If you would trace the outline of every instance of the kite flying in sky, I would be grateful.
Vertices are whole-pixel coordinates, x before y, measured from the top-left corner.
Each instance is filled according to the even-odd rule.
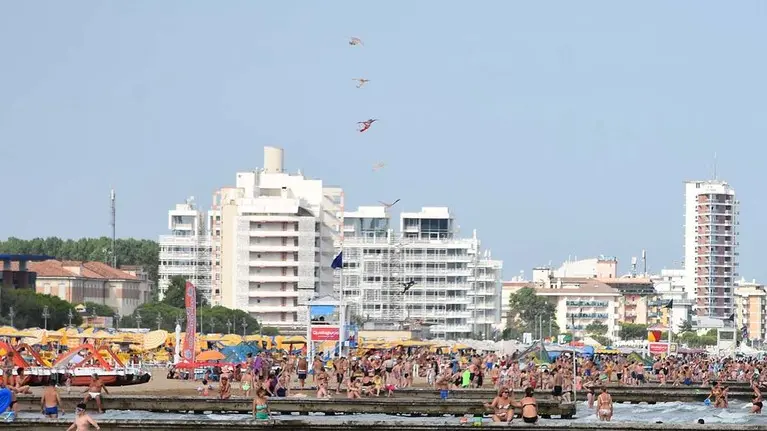
[[[356,37],[351,37],[348,43],[352,46],[361,45],[359,46],[364,46],[362,40]]]
[[[362,88],[366,83],[370,81],[369,79],[361,78],[354,78],[353,80],[358,82],[357,86],[355,87],[359,88]]]
[[[367,131],[377,119],[368,119],[368,120],[361,122],[356,123],[360,126],[360,127],[358,131],[362,133],[363,132]]]
[[[388,209],[390,208],[399,202],[402,199],[398,199],[391,203],[388,203],[381,201],[378,202],[380,203],[386,207]]]
[[[401,283],[403,287],[404,288],[402,293],[404,294],[405,293],[416,284],[416,282],[412,280],[409,281],[404,283]]]

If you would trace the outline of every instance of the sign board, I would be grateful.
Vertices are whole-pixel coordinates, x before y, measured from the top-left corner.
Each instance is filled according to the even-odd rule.
[[[340,337],[340,328],[336,326],[312,326],[311,331],[311,341],[339,341]]]
[[[340,307],[336,305],[309,305],[310,316],[310,320],[313,325],[321,324],[322,325],[340,325]]]
[[[672,343],[669,350],[669,344],[664,342],[663,343],[655,342],[657,343],[650,342],[652,343],[648,343],[648,348],[650,355],[663,355],[669,353],[675,354],[677,351],[677,343]]]

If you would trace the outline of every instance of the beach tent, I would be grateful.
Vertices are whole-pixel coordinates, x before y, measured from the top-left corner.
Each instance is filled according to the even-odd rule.
[[[541,341],[537,341],[524,351],[520,353],[519,358],[520,365],[525,363],[530,359],[531,355],[537,364],[549,363],[551,359],[546,349]]]

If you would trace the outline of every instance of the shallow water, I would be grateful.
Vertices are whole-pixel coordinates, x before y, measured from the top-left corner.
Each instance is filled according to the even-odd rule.
[[[696,423],[701,417],[708,424],[718,423],[741,424],[767,424],[767,414],[755,415],[749,413],[751,403],[733,402],[728,409],[719,409],[699,403],[690,403],[672,402],[653,404],[615,404],[613,421],[617,422],[670,423]],[[127,419],[186,420],[193,417],[198,420],[228,420],[235,421],[251,419],[251,415],[239,414],[190,414],[108,410],[103,414],[90,413],[96,419]],[[358,422],[387,420],[394,417],[380,414],[326,416],[319,414],[310,416],[286,415],[274,416],[275,419],[302,418],[325,423],[343,422],[351,419]],[[397,416],[397,420],[417,423],[440,424],[460,422],[460,418],[452,417],[437,418],[431,417],[417,417]],[[584,401],[578,405],[576,418],[572,422],[583,423],[598,422],[595,411],[587,409],[587,405]],[[40,414],[28,413],[20,413],[21,418],[40,418]],[[561,423],[570,421],[558,419],[541,419],[544,423],[550,421]],[[73,418],[73,412],[68,412],[60,418]],[[490,418],[485,418],[484,422],[489,422]]]

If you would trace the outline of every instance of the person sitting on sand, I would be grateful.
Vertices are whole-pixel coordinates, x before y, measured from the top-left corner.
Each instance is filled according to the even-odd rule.
[[[530,424],[533,424],[537,422],[538,418],[537,402],[534,396],[534,387],[527,387],[525,390],[525,397],[520,400],[519,405],[521,408],[523,422]]]
[[[597,403],[596,407],[598,416],[601,421],[610,421],[612,417],[613,413],[613,402],[611,396],[607,391],[606,387],[602,385],[600,394],[597,398]]]
[[[89,431],[91,426],[95,427],[96,430],[100,430],[100,426],[86,413],[86,403],[80,403],[76,406],[75,413],[76,415],[74,423],[70,425],[67,431]]]
[[[266,391],[263,389],[258,389],[256,392],[256,396],[253,401],[252,414],[256,420],[266,420],[270,419],[270,411],[268,405],[268,399]]]
[[[213,389],[212,387],[206,379],[203,379],[200,386],[197,389],[198,394],[202,396],[206,397],[210,395],[210,391]]]
[[[347,399],[361,399],[361,386],[359,380],[355,377],[351,377],[348,385],[347,386]]]
[[[46,387],[43,392],[41,399],[42,414],[50,418],[57,418],[59,413],[58,409],[61,404],[61,400],[56,388],[54,379],[50,379]]]
[[[95,400],[97,405],[98,412],[102,414],[101,394],[103,390],[107,395],[109,392],[100,379],[97,373],[92,374],[92,380],[90,384],[85,391],[86,394],[82,403],[86,403],[90,400]]]
[[[24,374],[25,369],[22,367],[18,367],[16,376],[12,376],[14,385],[12,389],[15,393],[20,394],[31,394],[30,388],[27,384],[29,377]]]
[[[486,408],[495,410],[492,416],[493,422],[502,422],[511,423],[514,417],[514,404],[516,404],[513,400],[509,398],[509,390],[503,389],[498,396],[493,399],[491,403],[486,403],[484,404]]]

